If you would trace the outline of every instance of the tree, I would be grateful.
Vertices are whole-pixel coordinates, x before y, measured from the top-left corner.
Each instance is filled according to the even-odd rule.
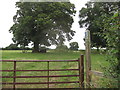
[[[62,46],[61,44],[57,45],[56,50],[56,51],[63,52],[64,52],[68,51],[68,47],[66,45],[62,44]]]
[[[90,32],[91,36],[91,43],[92,45],[90,46],[95,47],[97,47],[97,49],[100,47],[108,47],[106,46],[107,44],[106,40],[103,35],[101,35],[103,32],[104,26],[103,28],[104,23],[103,25],[104,20],[102,16],[106,15],[107,16],[109,17],[112,16],[113,11],[112,13],[112,11],[116,8],[112,8],[116,5],[116,3],[108,2],[109,3],[105,2],[107,3],[103,2],[98,2],[100,3],[96,2],[89,2],[86,4],[86,8],[82,8],[80,11],[79,18],[80,16],[80,20],[79,23],[80,27],[86,27],[88,31],[89,29],[91,33]],[[98,23],[99,21],[99,25]]]
[[[39,52],[39,47],[42,45],[49,46],[53,44],[58,45],[56,44],[63,43],[67,38],[67,40],[71,40],[75,32],[72,29],[71,31],[71,26],[73,22],[73,16],[75,12],[74,8],[75,8],[73,4],[69,3],[49,2],[38,3],[34,2],[18,2],[17,1],[16,6],[18,9],[16,14],[13,18],[14,22],[14,25],[10,28],[10,32],[13,33],[13,40],[14,42],[23,46],[28,46],[28,44],[32,42],[33,44],[33,52]]]
[[[78,50],[79,47],[77,42],[71,42],[70,45],[70,50]]]
[[[118,80],[118,87],[120,87],[120,9],[119,11],[120,7],[120,2],[118,3],[119,2],[112,3],[114,2],[110,3],[110,2],[105,3],[99,2],[101,3],[94,3],[89,5],[92,5],[89,12],[91,13],[88,14],[89,16],[84,22],[84,20],[79,23],[84,24],[88,24],[88,29],[92,31],[91,27],[95,25],[99,28],[101,27],[101,29],[99,29],[103,32],[102,33],[96,30],[97,34],[101,37],[106,41],[107,50],[108,54],[107,52],[108,59],[107,59],[110,63],[110,67],[106,70],[108,70],[110,75],[117,80]],[[94,16],[99,14],[94,13],[96,12],[93,10],[98,8],[97,7],[95,8],[96,5],[100,5],[99,6],[98,12],[101,14],[100,15],[96,17],[97,18],[91,16],[90,18],[90,15],[90,14]],[[97,40],[99,39],[94,38]],[[93,33],[95,31],[91,32]],[[100,11],[101,9],[101,12],[99,12]],[[92,21],[93,18],[93,23]],[[91,11],[92,10],[94,11]]]
[[[108,52],[107,54],[109,55],[107,60],[110,62],[110,68],[107,70],[109,71],[111,76],[115,78],[117,81],[118,79],[118,87],[120,87],[120,9],[119,11],[120,6],[120,2],[117,2],[116,6],[113,8],[117,8],[114,10],[113,9],[114,15],[111,17],[107,17],[105,14],[104,18],[105,22],[104,23],[104,33],[106,37],[104,37],[106,40],[108,44],[108,49],[107,53]]]
[[[15,44],[12,43],[4,49],[8,50],[20,50],[20,48]]]
[[[79,24],[80,22],[81,27],[87,27],[87,29],[91,31],[91,36],[93,37],[96,33],[100,38],[101,36],[103,40],[105,40],[107,48],[107,55],[105,56],[108,56],[107,61],[111,62],[110,63],[110,67],[108,68],[107,66],[107,71],[109,71],[109,73],[114,79],[118,80],[118,87],[120,87],[120,2],[116,2],[112,3],[114,2],[109,3],[111,2],[101,3],[103,2],[97,3],[98,2],[94,3],[87,3],[87,8],[83,8],[80,12],[80,19],[81,17]],[[96,38],[92,38],[92,42],[92,44],[97,43],[97,41],[96,43],[97,39],[99,41],[100,40]],[[94,41],[93,43],[94,40],[93,39],[96,39],[95,43]],[[96,29],[92,27],[97,27]]]

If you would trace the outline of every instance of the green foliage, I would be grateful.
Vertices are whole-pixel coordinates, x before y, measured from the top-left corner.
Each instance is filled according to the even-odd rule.
[[[18,44],[25,46],[32,42],[34,46],[33,48],[33,52],[38,52],[39,50],[39,45],[42,45],[49,46],[53,44],[58,45],[56,44],[62,43],[65,41],[65,37],[67,40],[71,40],[73,35],[74,35],[74,31],[70,29],[73,22],[73,16],[75,12],[74,7],[75,9],[74,5],[68,2],[64,3],[56,2],[45,2],[41,3],[35,2],[18,2],[17,1],[16,6],[18,9],[16,14],[13,18],[14,22],[14,25],[10,28],[10,32],[14,33],[13,34],[13,41]]]
[[[15,44],[11,44],[5,48],[3,49],[10,50],[20,50],[20,48]]]
[[[111,64],[111,66],[109,70],[111,70],[108,72],[110,72],[112,76],[118,80],[118,88],[120,85],[119,81],[120,83],[120,22],[119,24],[120,20],[119,16],[120,17],[118,14],[120,14],[120,12],[117,12],[117,13],[112,16],[114,17],[106,18],[105,31],[105,33],[106,37],[105,37],[108,43],[108,53],[110,56],[109,55],[108,60]]]
[[[11,43],[10,45],[4,48],[1,49],[4,50],[30,50],[32,49],[28,47],[24,47],[22,46],[18,47],[18,45],[16,44]]]
[[[118,80],[118,87],[120,87],[120,55],[120,10],[119,12],[120,6],[120,2],[102,2],[97,3],[99,2],[90,3],[90,2],[86,4],[87,8],[82,8],[80,11],[80,19],[79,23],[81,27],[87,27],[87,29],[91,31],[91,34],[92,46],[101,47],[107,47],[107,49],[106,49],[108,53],[107,52],[108,58],[106,59],[110,62],[110,66],[107,70],[110,76],[111,75],[114,79]],[[113,83],[115,82],[111,82],[111,86]]]
[[[107,43],[106,40],[103,35],[100,34],[103,34],[104,30],[103,32],[104,28],[104,17],[101,17],[105,15],[108,17],[112,16],[114,12],[111,12],[116,8],[112,8],[116,5],[116,3],[110,2],[89,2],[86,4],[86,8],[82,8],[80,11],[79,18],[80,16],[80,22],[79,20],[80,27],[86,27],[88,31],[89,29],[91,33],[90,32],[91,36],[91,46],[94,47],[98,47],[96,48],[103,47],[107,47]]]
[[[107,13],[102,15],[101,18],[103,18],[104,21],[103,24],[104,29],[103,30],[104,33],[101,35],[106,39],[107,43],[107,52],[108,56],[107,60],[109,61],[111,65],[110,65],[109,69],[107,69],[109,73],[114,79],[118,80],[118,87],[120,87],[120,82],[119,84],[120,80],[120,22],[119,24],[120,20],[120,14],[119,7],[120,9],[119,4],[120,4],[118,1],[117,3],[113,4],[111,11],[112,12],[108,12],[111,13],[111,16],[108,16]]]
[[[63,45],[59,45],[57,46],[55,51],[60,52],[64,52],[68,51],[68,47],[67,46],[62,44]]]
[[[78,50],[79,47],[77,42],[71,42],[70,44],[70,48],[68,49],[73,50]]]

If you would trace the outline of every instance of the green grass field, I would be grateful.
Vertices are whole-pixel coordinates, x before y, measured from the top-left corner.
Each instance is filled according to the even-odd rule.
[[[22,53],[22,51],[18,50],[11,50],[7,51],[9,50],[5,50],[3,51],[2,52],[2,59],[5,60],[65,60],[74,59],[72,60],[76,59],[75,60],[79,58],[80,57],[80,53],[81,54],[85,55],[85,52],[83,51],[71,52],[73,51],[65,52],[56,52],[53,50],[49,51],[46,53],[31,53],[31,51],[28,51],[28,53]],[[103,66],[107,67],[109,64],[106,60],[106,58],[104,54],[91,54],[91,58],[92,68],[93,70],[102,71],[101,66]]]
[[[22,53],[22,51],[18,50],[3,50],[2,53],[2,59],[5,60],[75,60],[79,58],[80,56],[80,54],[84,54],[86,52],[82,51],[79,51],[75,52],[71,51],[65,52],[57,52],[53,50],[51,50],[46,53],[31,53],[31,51],[28,51],[28,53]],[[106,58],[104,54],[93,54],[95,53],[91,54],[92,70],[103,71],[105,71],[100,67],[108,67],[109,65],[109,64],[106,60]],[[22,70],[32,70],[47,69],[47,63],[45,62],[18,62],[17,65],[17,69]],[[78,66],[79,65],[75,62],[51,62],[50,65],[50,69],[76,69]],[[35,78],[22,78],[24,79],[19,78],[18,77],[17,82],[33,82],[31,81],[38,82],[44,82],[48,79],[44,78],[39,78],[41,79]],[[47,75],[47,72],[17,72],[17,75],[20,76],[31,76],[36,75],[34,76],[41,75]],[[56,87],[68,88],[75,88],[79,87],[79,84],[75,84],[77,83],[73,84],[51,84],[50,87],[52,88]],[[70,74],[75,75],[79,73],[76,71],[56,71],[58,72],[53,71],[55,72],[50,72],[50,75],[68,75]],[[66,77],[62,77],[60,78],[50,78],[50,81],[77,81],[78,79],[79,78],[73,77],[70,78]],[[45,84],[41,85],[17,85],[17,88],[46,88],[47,85],[43,85]],[[13,69],[13,63],[9,62],[2,62],[2,68],[3,70],[8,69],[8,70]],[[12,76],[13,74],[13,72],[2,72],[3,76]],[[13,80],[14,79],[9,79],[5,78],[4,77],[3,82],[12,82]],[[95,81],[100,79],[99,77],[95,77],[94,75],[93,79],[93,83],[94,81],[96,85],[97,84]],[[12,85],[3,85],[3,87],[8,88],[12,87]],[[94,87],[100,87],[100,85],[97,85]]]

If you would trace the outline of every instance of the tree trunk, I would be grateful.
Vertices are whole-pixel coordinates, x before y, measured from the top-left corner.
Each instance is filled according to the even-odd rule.
[[[35,53],[39,53],[39,43],[38,42],[34,42],[34,46],[32,52]]]

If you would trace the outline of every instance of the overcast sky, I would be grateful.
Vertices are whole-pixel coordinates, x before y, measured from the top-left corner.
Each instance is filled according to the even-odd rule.
[[[12,40],[13,35],[10,33],[9,32],[10,27],[14,24],[13,21],[13,17],[16,13],[15,2],[20,0],[2,0],[0,4],[0,12],[1,10],[0,19],[0,47],[5,47],[12,43],[13,43]],[[89,0],[70,0],[71,3],[74,3],[77,11],[76,16],[74,18],[74,22],[72,26],[72,30],[76,31],[76,33],[72,40],[70,42],[76,41],[77,42],[78,42],[80,49],[84,49],[85,48],[83,39],[84,37],[84,35],[85,29],[81,28],[79,28],[79,23],[78,25],[79,17],[78,19],[79,11],[83,6],[84,8],[85,3]],[[67,42],[64,43],[69,46],[69,43]],[[51,47],[54,48],[54,46]]]

